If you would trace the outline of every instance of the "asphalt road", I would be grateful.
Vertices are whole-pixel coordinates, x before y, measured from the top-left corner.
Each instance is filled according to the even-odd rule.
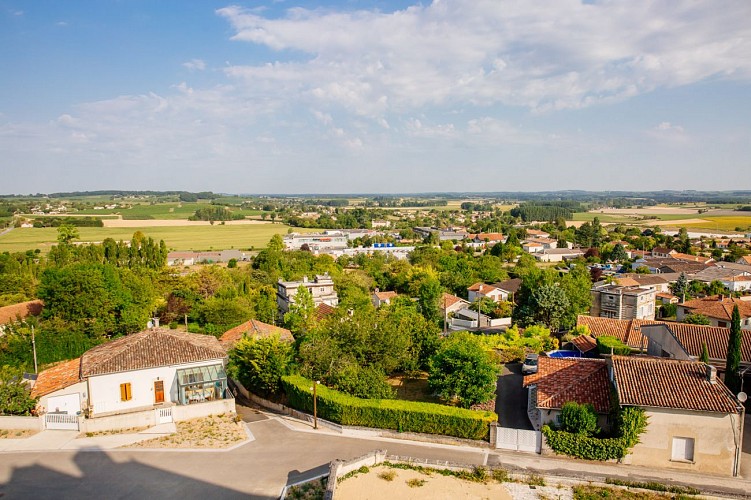
[[[504,366],[501,374],[498,378],[496,393],[496,412],[499,417],[499,425],[503,427],[531,430],[533,429],[527,414],[527,390],[522,386],[523,382],[523,376],[521,373],[521,363],[509,363]]]
[[[84,498],[129,499],[157,498],[202,499],[247,498],[266,499],[277,498],[285,484],[326,472],[331,461],[337,459],[350,459],[376,449],[385,448],[391,454],[475,464],[482,464],[485,458],[485,450],[467,451],[397,443],[389,443],[290,430],[278,420],[261,415],[248,425],[256,439],[236,449],[226,452],[160,451],[47,452],[0,454],[0,499],[41,499]]]

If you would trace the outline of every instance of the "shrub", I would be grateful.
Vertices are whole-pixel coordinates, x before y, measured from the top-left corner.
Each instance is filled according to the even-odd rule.
[[[390,482],[393,481],[396,476],[396,472],[392,470],[387,470],[389,471],[384,471],[378,474],[378,477],[385,480]]]
[[[577,434],[592,435],[597,433],[598,429],[598,416],[592,404],[579,404],[575,402],[568,402],[563,405],[560,418],[561,430],[568,432]]]
[[[402,432],[414,432],[445,435],[478,440],[487,438],[489,431],[489,424],[498,420],[495,413],[484,411],[475,411],[429,403],[382,399],[363,399],[350,396],[320,385],[317,390],[317,406],[318,416],[343,425],[361,426],[396,430]],[[282,382],[290,407],[309,412],[313,411],[312,381],[298,375],[282,376]]]
[[[598,351],[601,354],[630,355],[632,349],[615,337],[609,336],[601,336],[596,339]]]
[[[633,446],[639,443],[639,436],[646,429],[647,419],[643,409],[634,407],[628,407],[620,410],[617,421],[617,437],[600,439],[583,434],[572,433],[561,430],[555,430],[546,425],[541,429],[549,446],[557,453],[584,459],[601,461],[623,458]]]

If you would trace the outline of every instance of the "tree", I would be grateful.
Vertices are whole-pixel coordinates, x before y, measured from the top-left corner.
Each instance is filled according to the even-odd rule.
[[[28,388],[23,380],[23,371],[6,365],[0,368],[0,415],[31,415],[31,411],[36,407],[36,400],[30,396]]]
[[[456,398],[461,407],[467,408],[474,404],[485,402],[491,399],[495,391],[498,367],[493,361],[489,352],[485,350],[474,336],[465,332],[460,332],[453,334],[442,342],[436,354],[431,359],[428,382],[430,389],[440,394],[443,399],[450,400]]]
[[[278,335],[269,337],[255,338],[242,338],[230,352],[228,371],[233,377],[237,377],[248,390],[262,395],[279,394],[282,388],[281,377],[289,373],[293,357],[292,347],[289,342],[282,341]]]
[[[706,364],[710,363],[709,362],[709,357],[708,348],[706,342],[702,342],[702,350],[700,358],[700,361]]]
[[[57,239],[60,244],[64,245],[68,245],[74,240],[79,238],[79,233],[78,229],[74,226],[67,224],[63,224],[58,227],[57,232],[58,234]]]
[[[710,325],[710,321],[708,317],[704,315],[700,314],[693,314],[693,313],[685,316],[683,320],[684,323],[699,325]]]
[[[567,402],[563,405],[560,417],[560,426],[562,431],[578,434],[583,434],[589,436],[599,433],[598,424],[598,416],[592,404],[580,404],[573,402]]]
[[[622,262],[628,260],[628,256],[625,249],[621,243],[617,243],[614,247],[610,255],[610,259],[617,262]]]
[[[670,285],[671,290],[674,295],[680,298],[681,302],[685,301],[686,294],[689,286],[687,278],[683,272],[682,272],[674,284]]]
[[[315,307],[312,294],[306,286],[300,285],[294,297],[294,301],[290,305],[289,310],[284,316],[284,320],[286,327],[292,331],[296,335],[304,334],[309,331],[313,327],[315,320]]]
[[[739,372],[741,357],[741,345],[742,341],[740,321],[740,313],[737,303],[733,309],[731,320],[731,325],[728,343],[726,361],[725,380],[725,384],[734,395],[740,392],[741,382],[741,377]]]

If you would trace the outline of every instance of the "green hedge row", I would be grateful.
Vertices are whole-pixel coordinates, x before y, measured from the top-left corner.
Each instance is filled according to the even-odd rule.
[[[601,354],[608,354],[623,355],[627,355],[631,354],[631,348],[619,340],[618,338],[610,336],[599,336],[596,340],[598,351]]]
[[[361,399],[319,385],[317,389],[317,413],[320,417],[343,425],[360,426],[396,430],[402,432],[411,432],[437,434],[477,440],[487,439],[489,432],[489,423],[497,421],[497,415],[492,412],[470,410],[429,403],[384,399]],[[282,376],[282,384],[287,395],[289,406],[302,411],[312,412],[313,408],[312,381],[298,375]]]
[[[571,433],[554,429],[547,425],[543,426],[542,431],[548,445],[557,453],[584,459],[601,461],[624,458],[631,448],[639,443],[639,435],[645,431],[647,424],[647,419],[643,409],[632,407],[626,407],[619,412],[618,437],[608,438],[597,438],[582,434]]]

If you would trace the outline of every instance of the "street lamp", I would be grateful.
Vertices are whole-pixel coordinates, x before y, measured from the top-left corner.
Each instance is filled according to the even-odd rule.
[[[317,387],[320,383],[320,381],[315,381],[315,382],[311,388],[313,392],[313,407],[314,425],[314,429],[317,429]]]

